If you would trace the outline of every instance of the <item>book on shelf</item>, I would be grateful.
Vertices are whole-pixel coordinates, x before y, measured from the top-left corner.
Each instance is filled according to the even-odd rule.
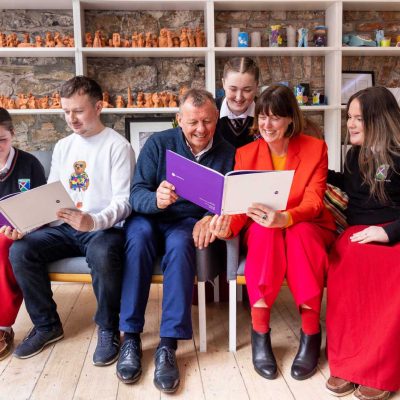
[[[245,214],[252,203],[261,203],[275,210],[285,210],[294,174],[293,170],[274,171],[236,170],[224,175],[212,169],[184,157],[170,150],[167,150],[166,159],[166,180],[174,185],[176,193],[181,197],[194,203],[215,214]]]
[[[45,224],[58,220],[57,215],[57,211],[62,208],[67,208],[76,209],[75,204],[60,181],[56,181],[27,191],[6,196],[0,200],[0,227],[6,225],[18,230],[20,232],[25,234]]]

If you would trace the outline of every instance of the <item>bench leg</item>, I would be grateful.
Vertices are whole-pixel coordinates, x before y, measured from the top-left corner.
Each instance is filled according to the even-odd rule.
[[[236,328],[237,306],[236,292],[237,288],[236,279],[232,280],[229,280],[229,352],[236,352]]]
[[[238,302],[242,302],[243,300],[243,286],[241,285],[237,285],[237,300]]]
[[[198,282],[198,301],[199,323],[199,334],[200,348],[200,352],[207,352],[206,324],[206,309],[205,286],[205,282]]]
[[[213,284],[214,294],[214,301],[215,303],[219,303],[220,299],[219,290],[219,276],[217,276],[214,280],[214,286]]]

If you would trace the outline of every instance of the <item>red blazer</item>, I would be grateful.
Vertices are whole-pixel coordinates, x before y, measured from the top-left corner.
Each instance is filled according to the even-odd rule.
[[[292,186],[289,195],[287,210],[291,214],[294,224],[306,221],[315,223],[322,227],[335,231],[336,227],[333,217],[325,207],[323,201],[325,191],[328,168],[327,146],[323,140],[301,134],[290,139],[287,153],[285,169],[290,170],[295,170]],[[238,149],[235,158],[235,170],[274,170],[268,145],[263,139],[259,139]],[[233,234],[237,235],[249,219],[245,214],[234,215],[230,227]]]

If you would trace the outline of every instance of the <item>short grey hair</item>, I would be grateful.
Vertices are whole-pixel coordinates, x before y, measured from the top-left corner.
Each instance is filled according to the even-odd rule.
[[[212,94],[206,90],[202,89],[191,88],[182,94],[179,98],[179,113],[181,113],[183,104],[190,100],[195,107],[200,107],[208,101],[217,109],[216,103],[214,98]]]

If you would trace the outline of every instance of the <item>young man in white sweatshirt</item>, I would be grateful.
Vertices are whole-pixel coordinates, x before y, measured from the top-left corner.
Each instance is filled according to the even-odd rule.
[[[75,202],[77,209],[62,209],[57,216],[63,223],[57,226],[42,228],[23,237],[18,232],[9,230],[5,235],[17,239],[10,249],[10,260],[18,283],[22,290],[28,312],[34,325],[33,329],[14,351],[14,355],[19,358],[27,358],[39,353],[48,344],[63,338],[63,330],[52,295],[46,264],[66,257],[85,256],[91,271],[94,291],[97,301],[97,309],[94,319],[98,327],[98,342],[93,357],[93,364],[100,366],[111,364],[118,358],[119,346],[119,332],[118,328],[121,281],[124,253],[124,233],[117,225],[127,217],[131,211],[129,200],[131,180],[135,160],[133,151],[129,142],[114,130],[104,126],[100,119],[102,104],[102,90],[96,81],[83,76],[77,76],[64,83],[61,89],[61,102],[67,124],[74,132],[57,143],[53,152],[51,169],[48,182],[60,180]]]

